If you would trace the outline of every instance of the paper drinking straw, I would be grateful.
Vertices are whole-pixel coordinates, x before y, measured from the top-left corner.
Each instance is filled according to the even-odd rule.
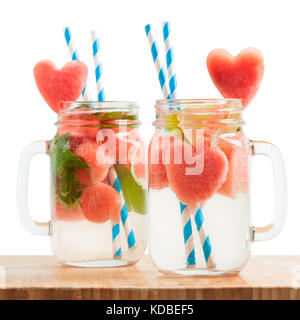
[[[168,84],[166,80],[166,74],[163,66],[160,59],[159,54],[157,43],[153,36],[150,23],[149,24],[145,26],[145,29],[149,44],[151,51],[152,56],[155,66],[155,67],[158,77],[160,84],[161,89],[163,93],[163,95],[165,99],[170,99],[172,98]]]
[[[109,181],[112,187],[119,193],[121,202],[122,209],[121,210],[121,219],[124,229],[127,240],[128,246],[129,249],[134,248],[136,244],[134,233],[132,228],[130,224],[127,207],[124,198],[119,179],[116,172],[114,168],[112,167],[109,171],[108,175]]]
[[[79,60],[79,57],[76,48],[74,44],[74,41],[69,27],[67,27],[63,29],[66,42],[69,49],[70,55],[72,60]],[[87,89],[87,85],[86,85],[82,93],[82,96],[85,101],[90,101],[90,97]]]
[[[174,61],[173,48],[171,44],[170,35],[171,30],[170,29],[170,23],[168,22],[163,22],[163,34],[165,47],[166,57],[166,61],[168,77],[170,92],[172,96],[173,99],[177,99],[177,79],[174,66]]]
[[[166,21],[163,25],[163,30],[166,53],[166,57],[169,79],[169,86],[166,82],[166,76],[162,65],[160,61],[157,44],[153,37],[151,29],[151,25],[147,25],[145,28],[150,46],[153,59],[158,74],[161,87],[165,99],[169,99],[176,98],[176,88],[177,90],[176,74],[174,70],[173,59],[173,49],[170,42],[170,24]],[[193,209],[180,202],[180,206],[181,212],[185,246],[186,258],[187,266],[190,267],[196,264],[195,253],[192,234],[191,214]],[[199,206],[195,215],[195,222],[199,235],[203,252],[208,268],[213,268],[216,266],[213,259],[211,245],[209,237],[205,230],[204,223],[204,218],[200,206]]]
[[[125,201],[119,180],[116,172],[113,166],[109,171],[108,176],[109,182],[119,194],[121,202],[122,207],[121,212],[121,219],[124,229],[126,236],[129,249],[135,247],[136,243],[134,234],[130,224],[127,207]],[[93,53],[95,68],[95,72],[97,87],[97,91],[98,101],[105,101],[105,96],[103,83],[102,70],[102,64],[100,58],[100,54],[99,39],[98,35],[96,31],[91,31],[92,39],[92,43]],[[120,239],[120,223],[115,223],[112,228],[113,243],[114,251],[114,257],[119,258],[122,254],[121,250]]]
[[[160,84],[163,95],[165,99],[172,99],[172,95],[171,95],[169,86],[166,79],[166,74],[160,58],[157,43],[154,38],[151,28],[151,24],[145,26],[146,33],[150,47],[152,56]],[[181,216],[185,247],[186,261],[187,267],[191,267],[195,265],[195,253],[192,234],[192,228],[190,216],[188,208],[180,202]]]
[[[114,252],[114,258],[119,259],[117,258],[121,258],[122,253],[120,241],[120,223],[118,222],[112,225],[112,237]]]
[[[210,239],[205,229],[204,222],[204,218],[200,205],[198,205],[200,206],[192,211],[196,211],[195,216],[195,221],[196,225],[199,235],[205,259],[207,266],[207,267],[211,269],[216,267],[216,265],[214,261],[212,253],[212,249]]]
[[[120,222],[117,222],[113,224],[113,221],[112,224],[112,237],[114,254],[114,258],[117,259],[121,258],[122,254],[121,244],[120,237]],[[110,184],[111,184],[110,176],[108,179]]]
[[[100,57],[99,37],[96,31],[91,31],[93,47],[92,45],[93,51],[94,62],[95,68],[95,74],[97,87],[97,91],[98,101],[104,101],[105,99],[105,95],[103,83],[102,70],[102,65]]]
[[[181,202],[180,203],[181,218],[182,222],[184,239],[186,260],[187,267],[192,267],[196,265],[195,253],[193,239],[192,227],[189,209],[186,205]]]

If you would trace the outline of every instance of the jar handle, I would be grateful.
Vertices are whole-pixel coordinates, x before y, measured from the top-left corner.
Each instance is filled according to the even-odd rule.
[[[35,235],[39,235],[44,236],[50,235],[50,222],[46,222],[42,223],[34,221],[30,216],[28,202],[28,186],[29,168],[31,160],[34,155],[41,154],[47,154],[47,148],[48,142],[44,141],[37,141],[28,145],[22,152],[20,157],[18,166],[17,183],[17,188],[16,192],[17,198],[17,204],[19,215],[20,220],[24,228],[31,233]]]
[[[275,193],[275,202],[274,219],[272,223],[264,227],[253,227],[253,240],[258,241],[269,240],[275,238],[281,231],[283,227],[285,221],[287,208],[287,183],[285,167],[283,158],[281,152],[273,144],[263,141],[250,141],[252,148],[252,155],[263,155],[269,157],[272,163],[274,179]]]

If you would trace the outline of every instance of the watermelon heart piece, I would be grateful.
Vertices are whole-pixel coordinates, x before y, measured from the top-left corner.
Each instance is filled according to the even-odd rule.
[[[42,60],[36,64],[33,71],[36,84],[40,93],[51,109],[58,113],[59,105],[61,101],[76,101],[82,92],[86,84],[88,72],[87,66],[82,61],[71,61],[64,65],[62,69],[57,69],[54,63],[48,60]]]
[[[188,174],[187,169],[195,168],[195,163],[193,164],[192,152],[188,149],[192,147],[186,143],[183,148],[182,144],[176,142],[170,147],[172,148],[171,155],[171,159],[175,159],[174,154],[178,156],[182,154],[180,158],[184,160],[178,164],[173,161],[169,164],[166,165],[166,170],[171,189],[173,190],[179,200],[185,204],[194,207],[213,196],[215,193],[225,181],[228,169],[228,163],[225,154],[220,150],[215,148],[209,149],[205,149],[199,157],[203,157],[203,163],[202,168],[198,174]]]
[[[232,56],[230,53],[223,49],[217,49],[210,52],[207,58],[207,67],[211,78],[217,88],[224,98],[234,98],[241,99],[244,109],[250,103],[255,96],[260,86],[264,72],[264,62],[263,57],[260,51],[254,48],[248,48],[243,50],[236,56]]]

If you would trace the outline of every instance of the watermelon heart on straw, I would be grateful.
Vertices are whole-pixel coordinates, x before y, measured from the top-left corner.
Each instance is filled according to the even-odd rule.
[[[204,222],[204,218],[199,204],[200,200],[198,199],[197,203],[189,204],[183,201],[180,201],[180,209],[183,233],[185,248],[186,263],[187,267],[194,267],[196,264],[195,252],[193,240],[192,223],[191,216],[194,215],[196,225],[199,235],[206,263],[208,268],[214,268],[215,264],[213,259],[210,240],[209,237],[205,231]],[[159,81],[162,92],[165,99],[177,98],[177,87],[176,74],[174,70],[174,61],[173,50],[170,39],[170,22],[163,22],[163,32],[166,54],[166,58],[168,73],[168,78],[160,59],[157,43],[152,33],[151,25],[146,25],[145,29]],[[177,167],[173,166],[170,164],[165,166],[167,176],[171,187],[179,199],[182,200],[178,195],[178,190],[183,190],[182,185],[178,184],[178,188],[177,193],[174,189],[174,179],[182,182],[186,177],[182,178],[178,173]],[[166,183],[162,186],[155,181],[149,181],[159,188],[169,185]],[[164,170],[160,169],[161,175],[165,175]],[[151,150],[155,152],[161,152],[161,150]],[[195,213],[194,205],[198,206]],[[189,198],[182,197],[185,201]],[[174,144],[171,144],[171,148],[174,148]],[[211,178],[206,176],[206,180]],[[204,187],[200,190],[203,191]]]
[[[84,215],[87,220],[96,223],[102,223],[110,219],[112,223],[112,236],[115,258],[120,258],[122,254],[120,236],[120,219],[122,221],[127,239],[128,247],[133,248],[136,246],[135,237],[129,221],[129,216],[120,184],[119,179],[114,168],[108,164],[98,163],[99,147],[96,142],[85,143],[83,142],[78,145],[74,151],[74,155],[78,156],[78,161],[82,159],[85,166],[89,169],[89,173],[80,169],[76,169],[76,173],[78,180],[83,185],[89,185],[82,193],[80,200],[81,208],[79,213]],[[82,95],[84,101],[90,101],[90,97],[87,89],[87,80],[88,70],[85,64],[79,60],[78,55],[69,26],[64,29],[64,35],[73,61],[69,62],[61,69],[57,69],[54,63],[47,60],[41,61],[34,66],[34,76],[37,87],[43,97],[48,104],[56,113],[60,112],[59,108],[62,102],[69,101],[76,101]],[[98,92],[98,100],[103,101],[105,96],[102,79],[101,61],[99,55],[99,40],[97,35],[94,31],[92,34],[93,42],[93,52],[95,64],[95,72]],[[59,132],[60,138],[69,132],[63,133]],[[102,182],[107,179],[111,185]]]
[[[73,61],[69,62],[61,69],[57,69],[54,63],[48,60],[43,60],[36,64],[33,71],[36,84],[40,93],[51,109],[57,113],[59,112],[59,106],[62,101],[73,101],[77,100],[86,84],[88,72],[86,65],[80,61]]]
[[[227,51],[223,49],[216,49],[210,52],[207,58],[207,67],[211,78],[216,87],[224,98],[230,98],[241,99],[243,107],[246,108],[255,96],[260,86],[264,72],[264,60],[260,51],[255,48],[248,48],[241,51],[238,55],[234,57]]]

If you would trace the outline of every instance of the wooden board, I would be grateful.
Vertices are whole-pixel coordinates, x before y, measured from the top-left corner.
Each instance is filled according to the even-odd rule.
[[[141,299],[295,299],[300,300],[300,289],[293,288],[297,282],[297,272],[298,274],[298,284],[300,288],[300,256],[253,256],[240,274],[235,276],[207,278],[187,278],[164,275],[158,272],[151,263],[149,257],[145,256],[141,261],[134,266],[111,269],[79,268],[61,266],[54,257],[46,256],[1,256],[0,261],[1,270],[5,269],[6,277],[6,284],[0,282],[0,299]]]

